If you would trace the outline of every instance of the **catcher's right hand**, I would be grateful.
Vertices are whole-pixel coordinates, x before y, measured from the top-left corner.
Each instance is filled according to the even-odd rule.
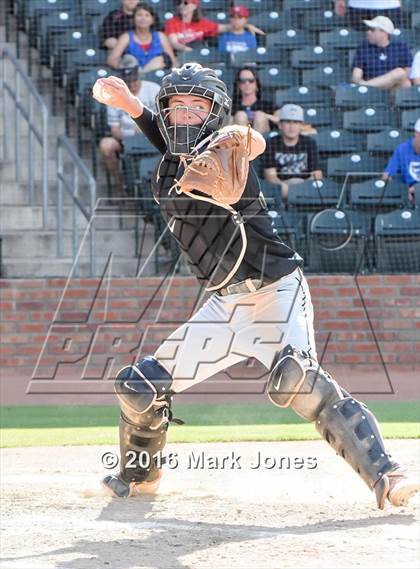
[[[126,84],[122,79],[111,75],[110,77],[98,79],[95,83],[92,90],[93,96],[98,102],[108,105],[121,110],[127,113],[134,118],[139,117],[143,111],[143,104],[131,93]]]

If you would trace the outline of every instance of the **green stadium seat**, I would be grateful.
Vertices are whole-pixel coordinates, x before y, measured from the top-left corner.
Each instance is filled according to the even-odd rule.
[[[309,31],[316,32],[323,32],[330,31],[336,28],[341,27],[343,23],[342,18],[335,15],[333,10],[330,8],[323,11],[309,11],[304,15],[303,24],[303,28]]]
[[[304,114],[305,122],[317,128],[323,127],[323,128],[332,126],[334,124],[335,128],[341,125],[341,117],[335,113],[334,114],[334,109],[325,107],[317,107],[309,105],[310,106],[304,106]]]
[[[239,68],[245,65],[256,65],[259,67],[270,65],[277,66],[279,61],[287,60],[287,53],[271,46],[259,47],[254,50],[249,50],[232,54],[232,67]]]
[[[340,197],[340,186],[334,181],[327,179],[321,180],[307,180],[299,184],[290,184],[288,194],[288,208],[290,211],[295,210],[306,212],[319,211],[328,207],[335,207],[339,201]]]
[[[202,64],[203,66],[212,67],[213,65],[224,66],[228,65],[230,61],[230,54],[223,52],[214,47],[204,46],[200,48],[194,49],[190,52],[184,52],[178,53],[177,57],[180,65],[192,61]]]
[[[259,180],[261,190],[265,199],[267,206],[269,210],[281,210],[282,208],[281,190],[278,184],[271,183],[263,179]]]
[[[315,34],[309,32],[298,28],[289,28],[287,29],[283,29],[273,33],[267,34],[265,37],[267,47],[279,48],[280,49],[290,50],[315,44]]]
[[[291,56],[291,66],[297,69],[313,69],[322,65],[333,64],[337,64],[340,58],[338,52],[332,48],[326,48],[320,45],[316,45],[292,51]]]
[[[276,90],[280,88],[288,88],[297,83],[298,81],[298,72],[294,69],[282,67],[275,65],[269,65],[262,68],[257,72],[263,88],[272,90]]]
[[[310,70],[304,70],[302,74],[302,84],[307,86],[311,85],[322,86],[336,86],[348,82],[349,76],[349,71],[345,66],[338,64],[327,64]]]
[[[276,92],[276,103],[279,107],[287,103],[292,103],[304,106],[308,105],[323,106],[330,106],[332,103],[332,91],[329,89],[324,89],[309,85],[310,86],[303,85],[298,87],[293,86],[284,91],[280,91]]]
[[[351,182],[368,177],[374,177],[382,174],[386,165],[383,158],[381,157],[370,156],[367,152],[357,152],[338,157],[329,157],[327,163],[327,177],[338,178],[348,177]]]
[[[282,3],[283,10],[294,10],[300,13],[301,12],[305,13],[306,11],[321,10],[327,10],[331,4],[329,0],[283,0],[283,5]]]
[[[379,214],[375,220],[376,268],[378,272],[397,272],[420,273],[420,208],[398,210],[384,214]]]
[[[407,186],[399,181],[393,180],[384,181],[381,179],[376,178],[362,182],[351,184],[350,191],[349,203],[352,209],[357,209],[370,210],[376,213],[383,211],[393,210],[397,208],[401,208],[407,205]]]
[[[375,87],[352,85],[346,86],[338,86],[335,92],[335,106],[341,109],[359,109],[362,107],[371,107],[375,108],[380,107],[390,107],[391,103],[389,93],[386,91]]]
[[[299,212],[277,211],[270,211],[270,215],[272,218],[273,230],[288,246],[297,251],[305,260],[306,240],[305,230],[306,222],[306,215]]]
[[[414,126],[420,115],[419,109],[414,109],[416,110],[403,111],[401,117],[401,125],[403,129],[413,132],[414,128]]]
[[[408,109],[420,109],[420,85],[416,85],[409,88],[400,89],[396,91],[395,104],[398,108],[403,110]]]
[[[309,268],[310,272],[334,273],[346,273],[355,274],[365,271],[367,264],[367,248],[370,229],[370,223],[369,218],[349,210],[339,209],[326,209],[315,214],[308,219],[309,261]]]
[[[82,14],[92,16],[98,16],[105,15],[115,9],[119,8],[120,4],[119,0],[81,0],[80,7]]]
[[[367,149],[369,152],[386,154],[392,153],[399,144],[408,138],[409,138],[410,134],[400,129],[387,128],[380,132],[368,134],[367,139]]]
[[[331,47],[339,49],[356,49],[365,39],[365,33],[346,28],[341,26],[342,27],[325,32],[320,33],[319,41],[320,45],[327,47]]]
[[[298,25],[298,22],[295,16],[293,16],[291,12],[287,11],[283,12],[275,8],[271,10],[264,6],[260,13],[250,15],[249,22],[261,29],[267,34],[276,32],[282,29],[288,28],[292,28]]]
[[[371,132],[380,131],[390,125],[394,125],[398,124],[396,112],[388,108],[368,106],[370,107],[363,108],[353,111],[345,111],[343,114],[343,122],[344,128],[349,130],[366,133]]]
[[[318,151],[322,154],[333,155],[339,153],[353,153],[366,150],[366,137],[361,134],[358,134],[341,129],[324,128],[319,130],[315,138],[318,147]]]

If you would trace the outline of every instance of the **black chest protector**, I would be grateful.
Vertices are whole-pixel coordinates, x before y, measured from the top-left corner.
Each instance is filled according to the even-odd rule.
[[[177,157],[165,153],[152,179],[152,189],[155,200],[160,204],[161,213],[174,237],[187,258],[191,270],[202,283],[211,291],[250,278],[256,278],[274,281],[283,276],[292,272],[302,261],[301,257],[281,241],[274,229],[261,192],[257,176],[251,166],[243,197],[234,206],[224,205],[199,192],[194,192],[197,198],[192,198],[173,189],[174,181],[182,175],[182,168]]]

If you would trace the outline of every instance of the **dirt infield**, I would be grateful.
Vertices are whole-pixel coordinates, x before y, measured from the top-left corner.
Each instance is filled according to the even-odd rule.
[[[418,533],[419,501],[398,509],[377,510],[373,495],[346,464],[321,441],[309,442],[198,444],[168,445],[166,451],[174,453],[172,469],[165,467],[161,490],[157,496],[125,500],[113,500],[101,495],[98,481],[106,472],[101,462],[102,455],[107,451],[117,452],[116,447],[80,447],[8,449],[2,451],[2,530],[1,535],[2,569],[58,569],[221,568],[358,567],[377,568],[418,567],[419,549]],[[388,443],[388,448],[418,476],[420,464],[419,441],[393,440]],[[263,462],[258,469],[259,456]]]

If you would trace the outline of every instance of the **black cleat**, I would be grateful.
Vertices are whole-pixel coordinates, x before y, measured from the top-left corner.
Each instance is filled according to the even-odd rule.
[[[109,496],[113,497],[126,498],[130,496],[130,485],[123,480],[119,475],[108,475],[103,479],[101,483],[104,488]]]

